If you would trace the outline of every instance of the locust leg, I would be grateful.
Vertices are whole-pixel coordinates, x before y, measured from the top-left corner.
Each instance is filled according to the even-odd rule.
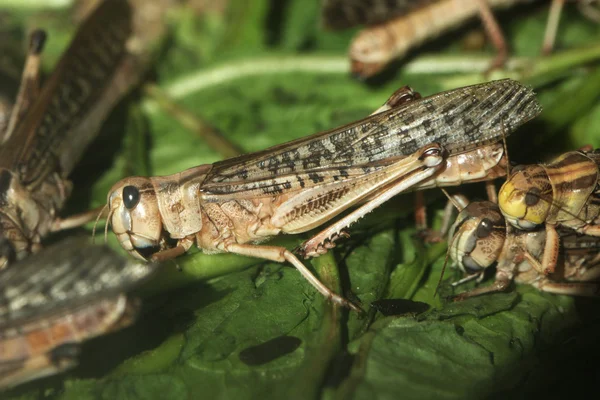
[[[502,292],[506,290],[510,285],[512,281],[512,276],[501,272],[504,271],[499,271],[496,275],[495,281],[489,286],[476,288],[466,292],[459,294],[453,298],[453,301],[462,301],[468,298],[483,295],[489,293]]]
[[[486,193],[489,201],[493,203],[498,204],[498,197],[496,187],[493,181],[486,181],[485,183]]]
[[[497,54],[490,67],[491,70],[501,67],[505,64],[508,54],[508,48],[502,32],[497,22],[489,5],[486,0],[476,0],[478,4],[479,12],[484,28],[495,49],[496,47]]]
[[[579,10],[585,17],[594,22],[600,23],[600,1],[596,0],[578,0],[578,6]]]
[[[542,54],[546,55],[550,54],[553,50],[557,33],[561,13],[564,6],[565,0],[553,0],[551,4],[543,42],[542,50]]]
[[[427,207],[425,203],[424,195],[422,191],[416,191],[415,194],[415,226],[417,231],[417,235],[423,242],[428,243],[437,243],[443,241],[443,235],[441,231],[437,231],[428,228],[427,217]]]
[[[571,281],[595,281],[600,280],[600,265],[598,262],[598,257],[600,257],[600,254],[596,254],[595,258],[591,260],[586,260],[580,264],[566,263],[564,274],[565,278]]]
[[[176,258],[182,255],[188,251],[194,243],[194,237],[192,236],[180,240],[177,242],[177,246],[163,250],[153,254],[150,259],[150,261],[155,262],[161,262]]]
[[[30,44],[26,60],[21,79],[21,83],[15,104],[12,110],[11,114],[3,140],[7,140],[11,135],[15,129],[18,123],[23,117],[31,104],[38,95],[40,91],[40,77],[41,53],[45,44],[46,36],[45,32],[41,30],[35,30],[30,37]]]
[[[362,312],[360,308],[344,298],[334,293],[317,278],[297,257],[284,247],[232,243],[225,246],[225,250],[228,252],[252,257],[261,258],[281,263],[288,262],[293,265],[312,286],[324,296],[339,305],[350,308],[355,311]]]
[[[422,191],[420,191],[415,193],[415,224],[417,230],[423,232],[427,235],[426,230],[427,232],[427,213],[424,196]]]
[[[465,196],[460,194],[452,194],[448,200],[444,208],[441,226],[438,232],[428,229],[425,222],[424,229],[421,234],[425,242],[430,243],[439,243],[444,239],[454,221],[454,211],[456,210],[460,211],[469,205],[469,201]],[[414,215],[417,217],[418,208]],[[418,220],[416,224],[418,228],[419,226]],[[421,193],[420,191],[415,194]]]
[[[600,283],[588,282],[566,283],[568,282],[553,282],[546,278],[544,278],[532,284],[533,286],[542,291],[552,293],[558,294],[579,296],[596,297],[600,296]]]
[[[523,255],[536,271],[544,275],[549,275],[555,272],[558,261],[560,246],[560,237],[553,225],[546,224],[545,228],[546,230],[546,238],[541,263],[528,252],[524,252]]]
[[[576,230],[578,232],[587,235],[600,237],[600,225],[596,224],[590,224]]]
[[[314,257],[326,253],[332,246],[333,240],[343,229],[348,227],[355,222],[396,195],[411,188],[415,185],[434,175],[442,164],[439,151],[441,146],[436,145],[437,148],[426,148],[418,158],[424,163],[420,167],[413,172],[401,175],[394,181],[387,186],[380,190],[366,203],[354,211],[328,227],[301,245],[298,251],[305,257]],[[430,150],[435,150],[435,154],[429,154]],[[428,160],[426,159],[430,156],[433,156]]]
[[[442,240],[442,237],[439,232],[434,232],[427,229],[427,209],[425,204],[423,192],[419,191],[415,193],[415,225],[418,232],[425,242],[432,243],[436,243]],[[411,102],[421,98],[420,92],[415,92],[410,86],[404,86],[393,93],[380,108],[379,108],[370,115],[374,115]]]
[[[482,272],[473,274],[464,277],[457,281],[451,283],[451,286],[456,287],[469,282],[475,279],[479,282],[484,278],[482,278],[485,274]]]
[[[374,115],[411,102],[419,99],[422,97],[419,92],[414,91],[410,86],[404,86],[397,90],[388,98],[384,104],[372,113],[369,115]]]
[[[441,226],[438,234],[442,239],[447,234],[454,221],[454,211],[458,204],[461,208],[457,209],[460,211],[466,207],[469,203],[467,198],[465,196],[456,194],[452,196],[452,200],[448,200],[445,207]]]
[[[393,93],[387,101],[381,107],[374,111],[371,115],[380,113],[421,98],[420,93],[413,91],[413,89],[408,86],[404,86]],[[424,240],[430,242],[429,235],[427,231],[427,221],[426,208],[424,200],[423,193],[419,191],[415,193],[415,223],[417,230],[424,233]],[[433,242],[438,241],[432,235],[431,240]]]
[[[78,214],[72,215],[66,218],[57,218],[53,221],[51,229],[54,232],[79,227],[98,218],[99,214],[103,213],[108,210],[106,210],[106,206],[101,206]]]

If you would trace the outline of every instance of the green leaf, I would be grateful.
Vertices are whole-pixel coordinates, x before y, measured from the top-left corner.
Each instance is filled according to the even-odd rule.
[[[373,325],[370,331],[361,338],[353,369],[349,377],[340,387],[339,398],[430,398],[483,398],[502,390],[507,390],[516,385],[521,378],[540,366],[535,362],[538,356],[549,349],[550,343],[567,337],[568,332],[579,324],[571,298],[539,294],[531,289],[520,288],[521,299],[515,304],[516,294],[501,294],[453,305],[453,311],[447,309],[430,313],[427,317],[418,319],[404,317],[384,319]]]

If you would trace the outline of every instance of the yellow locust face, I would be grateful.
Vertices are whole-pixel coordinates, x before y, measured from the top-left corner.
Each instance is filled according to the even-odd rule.
[[[534,193],[535,187],[527,183],[527,177],[520,171],[510,177],[504,184],[499,191],[498,202],[502,213],[511,224],[517,228],[528,230],[536,227],[544,223],[548,215],[549,209],[549,203],[545,201],[540,201],[540,196]]]

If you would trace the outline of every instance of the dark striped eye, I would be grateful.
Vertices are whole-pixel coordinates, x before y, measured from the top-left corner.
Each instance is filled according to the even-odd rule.
[[[139,191],[136,187],[128,185],[123,188],[123,200],[124,204],[127,209],[131,210],[136,207],[140,200],[140,195]]]
[[[528,206],[533,206],[537,204],[539,202],[540,198],[540,190],[536,188],[532,188],[526,193],[525,198],[525,204]]]
[[[481,220],[481,221],[478,225],[476,231],[476,236],[479,238],[483,238],[488,237],[491,233],[493,229],[493,224],[491,220],[487,218],[485,218]]]

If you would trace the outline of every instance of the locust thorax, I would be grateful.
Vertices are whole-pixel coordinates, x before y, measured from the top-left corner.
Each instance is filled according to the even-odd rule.
[[[21,259],[33,250],[38,250],[33,247],[39,246],[39,236],[36,232],[40,222],[40,213],[38,204],[32,199],[30,194],[21,184],[13,172],[7,169],[0,169],[0,269],[5,267],[9,262]]]
[[[449,233],[450,255],[453,260],[462,271],[468,274],[480,274],[496,263],[503,247],[506,235],[506,227],[501,213],[496,204],[488,201],[471,203],[461,211]]]
[[[552,186],[545,170],[541,165],[531,165],[516,168],[501,188],[498,195],[498,202],[501,212],[509,223],[518,229],[529,230],[535,229],[545,222],[550,212],[553,196]]]
[[[113,231],[117,236],[121,246],[138,259],[147,260],[155,253],[161,250],[164,242],[162,220],[154,187],[150,179],[142,177],[131,177],[122,180],[115,184],[111,189],[108,196],[109,217],[107,223],[110,222]]]

